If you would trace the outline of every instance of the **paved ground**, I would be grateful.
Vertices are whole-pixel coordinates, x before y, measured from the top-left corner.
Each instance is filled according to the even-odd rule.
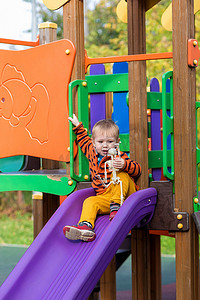
[[[1,285],[17,263],[24,253],[27,248],[22,246],[8,246],[0,245],[0,285]],[[162,256],[162,289],[163,295],[162,300],[176,300],[175,293],[175,282],[176,278],[175,273],[175,257],[171,256]],[[117,300],[131,300],[131,261],[129,257],[125,263],[121,266],[117,272],[116,278],[117,284]]]
[[[174,300],[176,299],[175,292],[176,270],[175,261],[175,257],[173,256],[162,256],[161,260],[162,274],[162,300]],[[131,294],[131,263],[130,256],[120,268],[117,273],[116,277],[117,283],[117,300],[130,300],[132,299]]]

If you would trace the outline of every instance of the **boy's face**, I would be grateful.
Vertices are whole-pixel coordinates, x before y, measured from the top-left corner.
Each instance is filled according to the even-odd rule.
[[[93,144],[96,149],[96,150],[100,155],[105,156],[108,154],[108,150],[116,147],[116,143],[120,142],[119,141],[112,133],[104,133],[97,130],[95,136],[92,140],[93,140]]]

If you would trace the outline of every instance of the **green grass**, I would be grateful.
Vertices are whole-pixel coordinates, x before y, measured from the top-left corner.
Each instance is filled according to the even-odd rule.
[[[29,246],[32,243],[33,239],[33,224],[32,215],[31,213],[27,213],[23,214],[19,211],[16,211],[15,215],[11,217],[9,217],[6,215],[1,215],[0,218],[0,244],[12,244],[25,245]],[[161,236],[161,253],[167,255],[174,255],[175,253],[175,239],[171,237]]]
[[[175,238],[171,237],[163,236],[161,236],[161,253],[167,255],[175,255]]]
[[[0,218],[0,244],[6,244],[29,245],[32,243],[33,239],[33,225],[32,214],[30,213],[26,213],[22,215],[20,211],[17,211],[15,216],[13,217],[9,217],[6,215],[1,215]]]

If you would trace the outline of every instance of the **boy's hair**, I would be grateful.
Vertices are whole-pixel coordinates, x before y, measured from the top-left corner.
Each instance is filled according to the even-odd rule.
[[[104,133],[111,132],[112,132],[112,133],[116,138],[117,140],[119,137],[119,128],[115,123],[113,120],[109,119],[103,119],[105,120],[101,120],[96,123],[93,127],[92,132],[92,138],[96,138],[95,137],[96,132],[98,129]]]

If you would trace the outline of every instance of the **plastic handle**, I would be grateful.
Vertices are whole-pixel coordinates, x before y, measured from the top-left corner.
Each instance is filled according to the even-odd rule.
[[[165,177],[171,179],[169,180],[174,180],[174,129],[173,102],[173,72],[169,71],[162,76],[162,106],[163,134],[163,173]],[[169,165],[167,158],[167,139],[170,134],[171,136],[171,171],[170,173],[168,169]],[[167,97],[166,84],[168,77],[170,80],[170,116],[168,116],[167,111],[168,113],[167,106]]]
[[[87,81],[85,80],[75,80],[69,84],[69,116],[72,117],[73,115],[73,90],[76,86],[78,93],[78,119],[81,120],[84,126],[87,130],[89,130],[88,103],[88,94]],[[73,126],[71,122],[69,122],[69,126],[70,148],[70,177],[75,180],[78,181],[88,181],[89,179],[89,166],[88,161],[84,154],[82,152],[80,148],[80,146],[78,150],[79,168],[79,175],[75,174],[74,153],[74,143],[76,139],[76,135],[73,131]]]

